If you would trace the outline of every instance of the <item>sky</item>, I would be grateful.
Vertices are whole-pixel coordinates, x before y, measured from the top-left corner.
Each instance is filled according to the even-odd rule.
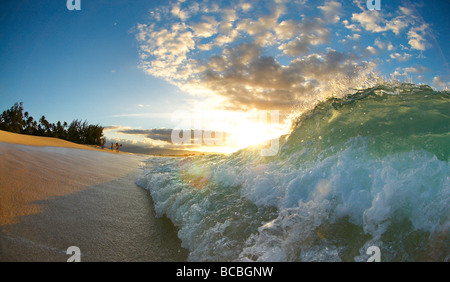
[[[327,97],[343,95],[353,88],[364,88],[382,80],[421,83],[427,84],[438,90],[448,89],[450,85],[449,57],[450,1],[380,1],[380,10],[369,10],[365,0],[332,0],[318,1],[306,0],[146,1],[95,1],[79,0],[81,10],[68,10],[66,0],[38,1],[0,1],[0,109],[5,110],[17,102],[23,102],[25,110],[37,119],[43,115],[51,122],[80,119],[105,126],[105,137],[133,146],[171,150],[176,149],[228,152],[288,132],[290,116]],[[191,138],[179,145],[171,139],[174,128],[193,129]],[[219,144],[224,135],[234,142]]]

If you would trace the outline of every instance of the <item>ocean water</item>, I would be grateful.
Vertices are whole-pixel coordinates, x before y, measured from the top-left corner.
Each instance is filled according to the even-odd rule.
[[[367,261],[372,255],[367,253],[371,246],[378,247],[381,261],[450,261],[450,162],[450,93],[436,92],[429,87],[409,84],[385,84],[362,90],[342,98],[333,98],[317,104],[313,109],[297,118],[289,134],[280,138],[280,150],[276,156],[268,157],[261,156],[259,147],[251,147],[226,156],[214,155],[184,158],[168,158],[154,157],[147,160],[135,183],[150,191],[158,217],[165,215],[179,228],[178,236],[189,253],[189,261]]]

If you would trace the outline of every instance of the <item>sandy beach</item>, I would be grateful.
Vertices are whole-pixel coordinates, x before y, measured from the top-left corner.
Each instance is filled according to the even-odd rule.
[[[146,156],[112,152],[98,148],[71,143],[60,139],[21,135],[0,131],[0,261],[66,261],[70,256],[65,253],[69,246],[78,246],[81,252],[81,261],[185,261],[188,253],[182,247],[175,228],[168,219],[155,217],[152,199],[148,192],[136,186],[134,182],[140,171],[139,164]]]

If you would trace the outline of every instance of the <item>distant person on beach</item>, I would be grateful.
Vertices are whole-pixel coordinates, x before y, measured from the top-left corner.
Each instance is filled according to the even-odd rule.
[[[113,150],[114,148],[114,144],[112,142],[111,145],[110,149]]]
[[[117,142],[116,144],[116,148],[117,152],[119,152],[119,148],[123,145],[120,144],[120,146]]]

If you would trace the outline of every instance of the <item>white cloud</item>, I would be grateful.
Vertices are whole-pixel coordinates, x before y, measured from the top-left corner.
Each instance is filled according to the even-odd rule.
[[[404,62],[408,60],[413,56],[407,53],[399,54],[401,53],[394,52],[396,53],[392,53],[389,55],[391,59],[393,59],[397,60],[401,62]]]
[[[354,33],[351,35],[347,35],[346,38],[352,40],[358,41],[360,38],[361,37],[360,34]]]
[[[236,10],[231,8],[225,8],[220,10],[222,14],[222,18],[223,22],[231,22],[231,23],[237,20],[238,19]]]
[[[239,6],[242,10],[246,12],[252,9],[252,4],[248,2],[243,2],[245,3],[241,3]]]
[[[384,21],[383,17],[382,17],[380,12],[374,11],[369,11],[367,10],[360,13],[356,13],[352,14],[352,21],[357,22],[362,26],[365,30],[373,32],[381,32],[386,31],[386,27],[382,27],[381,25]]]
[[[194,2],[190,3],[190,4],[189,8],[188,8],[191,13],[195,14],[199,12],[200,8],[199,3],[195,2]]]
[[[409,73],[422,74],[425,72],[427,72],[429,69],[426,67],[419,65],[418,66],[412,67],[408,67],[404,68],[405,73]]]
[[[281,21],[278,25],[274,27],[274,30],[278,38],[282,40],[293,38],[301,32],[301,27],[299,22],[291,19],[292,20],[287,20]]]
[[[392,31],[394,34],[399,35],[401,31],[405,29],[412,24],[412,18],[401,15],[398,16],[389,20],[383,16],[382,12],[375,10],[366,10],[360,13],[352,13],[352,21],[360,24],[364,29],[368,31],[377,33],[389,31]]]
[[[366,50],[370,55],[374,55],[377,54],[377,51],[375,47],[371,46],[367,46],[366,49]]]
[[[387,45],[388,44],[378,39],[375,40],[375,44],[379,49],[383,49],[383,51],[386,47]]]
[[[393,76],[402,76],[406,78],[409,78],[413,76],[411,75],[419,76],[425,73],[430,71],[430,69],[424,66],[420,65],[415,65],[417,66],[411,66],[403,68],[400,67],[396,68],[395,73],[394,71]]]
[[[308,36],[304,36],[302,37],[296,37],[298,38],[292,40],[285,44],[279,45],[279,49],[283,51],[284,54],[295,57],[301,55],[299,54],[307,53],[309,52],[311,43],[310,42],[310,38],[306,37]]]
[[[405,7],[400,6],[399,8],[401,12],[405,15],[409,16],[413,15],[413,10],[411,8]]]
[[[408,42],[412,49],[421,50],[419,51],[424,51],[427,49],[428,45],[425,38],[426,30],[429,26],[427,24],[423,24],[419,27],[414,27],[410,29],[407,35],[409,40],[409,42]]]
[[[205,16],[204,18],[203,16],[203,21],[199,23],[192,24],[190,28],[194,30],[194,35],[198,37],[210,37],[217,33],[217,28],[219,23],[218,23],[214,17],[210,16],[209,17]]]
[[[365,0],[353,0],[353,4],[355,4],[359,9],[364,11],[365,10],[367,9],[367,4],[366,6],[367,1]]]
[[[137,26],[137,33],[136,38],[141,42],[140,49],[141,67],[149,74],[159,77],[178,79],[182,79],[186,77],[186,67],[184,64],[187,60],[187,53],[195,48],[194,34],[183,24],[174,24],[171,28],[167,29],[156,30],[153,25],[141,24]]]
[[[391,42],[389,42],[387,46],[388,51],[391,51],[395,49],[395,48]]]
[[[327,21],[332,23],[336,23],[340,20],[342,4],[336,1],[333,0],[325,2],[324,6],[320,6],[318,7],[324,14]]]
[[[352,13],[352,21],[358,24],[366,30],[374,33],[391,32],[398,36],[404,31],[407,30],[408,43],[412,49],[417,50],[424,51],[429,47],[426,38],[428,26],[425,22],[419,25],[419,20],[414,15],[412,9],[400,6],[399,9],[394,16],[390,16],[384,15],[382,11],[376,11],[364,10],[360,13]],[[346,27],[353,30],[357,28],[344,21]]]
[[[343,20],[342,22],[346,28],[351,30],[355,32],[361,32],[361,29],[355,24],[350,24],[348,20]]]
[[[433,79],[433,85],[437,88],[441,90],[449,90],[450,86],[450,82],[445,82],[443,78],[444,77],[435,76]]]
[[[184,21],[188,19],[189,17],[190,16],[188,11],[184,10],[181,9],[179,4],[177,4],[173,6],[171,10],[172,15],[177,17],[181,19],[180,20]]]

